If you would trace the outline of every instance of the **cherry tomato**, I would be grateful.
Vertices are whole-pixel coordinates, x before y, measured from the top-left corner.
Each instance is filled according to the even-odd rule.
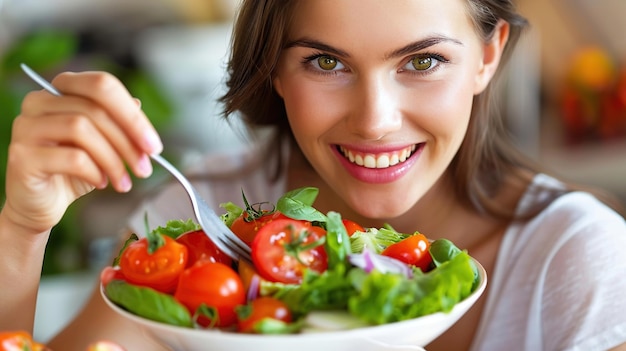
[[[270,212],[268,211],[258,211],[254,212],[248,211],[244,211],[232,224],[230,228],[239,238],[249,245],[252,243],[259,229],[266,224],[278,219],[283,219],[288,217],[277,211]]]
[[[348,236],[352,236],[355,232],[359,231],[361,232],[365,232],[365,229],[359,224],[351,220],[347,219],[342,219],[343,224],[346,229]]]
[[[145,237],[132,243],[122,252],[119,263],[123,275],[129,283],[152,288],[159,291],[167,293],[172,293],[176,287],[180,275],[185,268],[188,258],[188,252],[186,247],[182,244],[177,243],[174,239],[164,235],[156,234],[164,239],[164,244],[151,253],[149,251],[149,241]]]
[[[19,330],[17,331],[0,331],[0,350],[5,351],[50,351],[47,347],[42,344],[33,341],[32,336],[25,331]]]
[[[102,286],[106,286],[110,281],[115,280],[126,280],[120,268],[118,267],[117,267],[108,266],[103,268],[100,274],[100,281],[102,285]]]
[[[327,258],[323,243],[326,232],[322,228],[314,226],[307,222],[291,219],[277,219],[265,225],[259,230],[251,248],[253,263],[262,278],[273,282],[292,283],[301,283],[304,270],[308,268],[321,273],[327,269]]]
[[[238,323],[238,331],[246,333],[256,333],[255,325],[259,322],[266,318],[282,321],[289,324],[292,320],[292,316],[291,312],[285,303],[275,298],[269,297],[260,297],[250,302],[249,304],[238,309],[238,314],[239,318]]]
[[[397,259],[407,264],[419,267],[422,271],[427,272],[432,261],[432,258],[429,252],[430,243],[426,237],[422,234],[417,233],[387,247],[381,254],[390,257]]]
[[[174,296],[179,302],[186,306],[193,315],[202,304],[214,309],[217,314],[217,318],[213,319],[203,316],[198,317],[198,323],[203,326],[227,327],[237,324],[237,316],[235,311],[235,307],[246,304],[246,296],[242,281],[235,271],[230,267],[224,264],[205,260],[200,260],[182,273]]]
[[[185,233],[176,238],[176,242],[180,243],[186,246],[188,250],[188,260],[187,265],[188,267],[192,265],[197,261],[201,259],[206,259],[213,262],[219,262],[228,265],[232,265],[232,259],[221,251],[207,236],[203,230],[197,230]]]

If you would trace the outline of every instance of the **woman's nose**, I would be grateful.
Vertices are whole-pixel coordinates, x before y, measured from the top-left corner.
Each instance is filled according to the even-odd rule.
[[[400,109],[399,99],[401,95],[396,91],[397,85],[392,79],[382,74],[363,77],[357,81],[352,91],[352,99],[353,107],[347,121],[349,130],[362,138],[369,140],[377,140],[382,139],[385,135],[398,130],[402,127],[402,113]]]

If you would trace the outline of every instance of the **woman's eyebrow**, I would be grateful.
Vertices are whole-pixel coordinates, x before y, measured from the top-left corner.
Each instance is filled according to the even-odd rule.
[[[452,43],[458,45],[464,45],[461,41],[442,35],[435,35],[412,42],[400,48],[389,53],[384,57],[387,59],[404,56],[427,48],[442,43]],[[314,39],[304,37],[299,39],[288,42],[285,46],[285,49],[296,47],[302,47],[315,49],[340,57],[350,57],[349,53]]]
[[[344,51],[310,38],[304,38],[294,40],[286,43],[285,48],[286,49],[294,47],[302,47],[315,49],[326,52],[333,55],[343,57],[349,57],[350,55]]]
[[[420,51],[432,46],[442,43],[451,43],[457,45],[463,46],[463,43],[459,40],[442,35],[435,35],[410,43],[403,47],[393,51],[385,56],[386,59],[388,59],[396,57],[400,57]]]

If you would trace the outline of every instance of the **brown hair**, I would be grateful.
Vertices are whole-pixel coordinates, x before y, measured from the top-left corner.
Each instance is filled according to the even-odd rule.
[[[273,126],[278,133],[272,154],[280,156],[280,144],[286,140],[293,140],[283,101],[272,87],[272,76],[287,38],[287,31],[295,0],[243,0],[235,25],[231,44],[232,48],[228,65],[227,93],[220,99],[224,104],[224,116],[238,112],[249,127]],[[460,149],[448,169],[456,180],[456,193],[465,203],[478,211],[504,218],[513,218],[515,208],[504,208],[493,200],[493,196],[504,184],[506,177],[515,176],[527,181],[531,180],[525,174],[538,172],[539,168],[512,146],[503,122],[494,107],[492,82],[483,93],[475,96],[469,128]],[[491,38],[499,20],[506,20],[510,26],[509,40],[504,50],[499,70],[505,65],[527,23],[526,19],[517,13],[512,0],[467,0],[468,12],[474,24],[477,34],[487,42]],[[563,189],[554,189],[554,198],[563,193]],[[529,170],[532,172],[520,172],[520,170]],[[540,205],[534,212],[542,209]],[[278,161],[279,167],[285,166]]]

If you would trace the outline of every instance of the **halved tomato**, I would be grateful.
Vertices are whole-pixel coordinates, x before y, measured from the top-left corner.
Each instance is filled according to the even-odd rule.
[[[327,269],[327,257],[324,246],[324,242],[326,233],[324,229],[312,225],[308,222],[291,219],[277,219],[263,226],[258,232],[251,246],[253,263],[262,278],[273,282],[290,283],[301,283],[305,268],[321,273]]]

